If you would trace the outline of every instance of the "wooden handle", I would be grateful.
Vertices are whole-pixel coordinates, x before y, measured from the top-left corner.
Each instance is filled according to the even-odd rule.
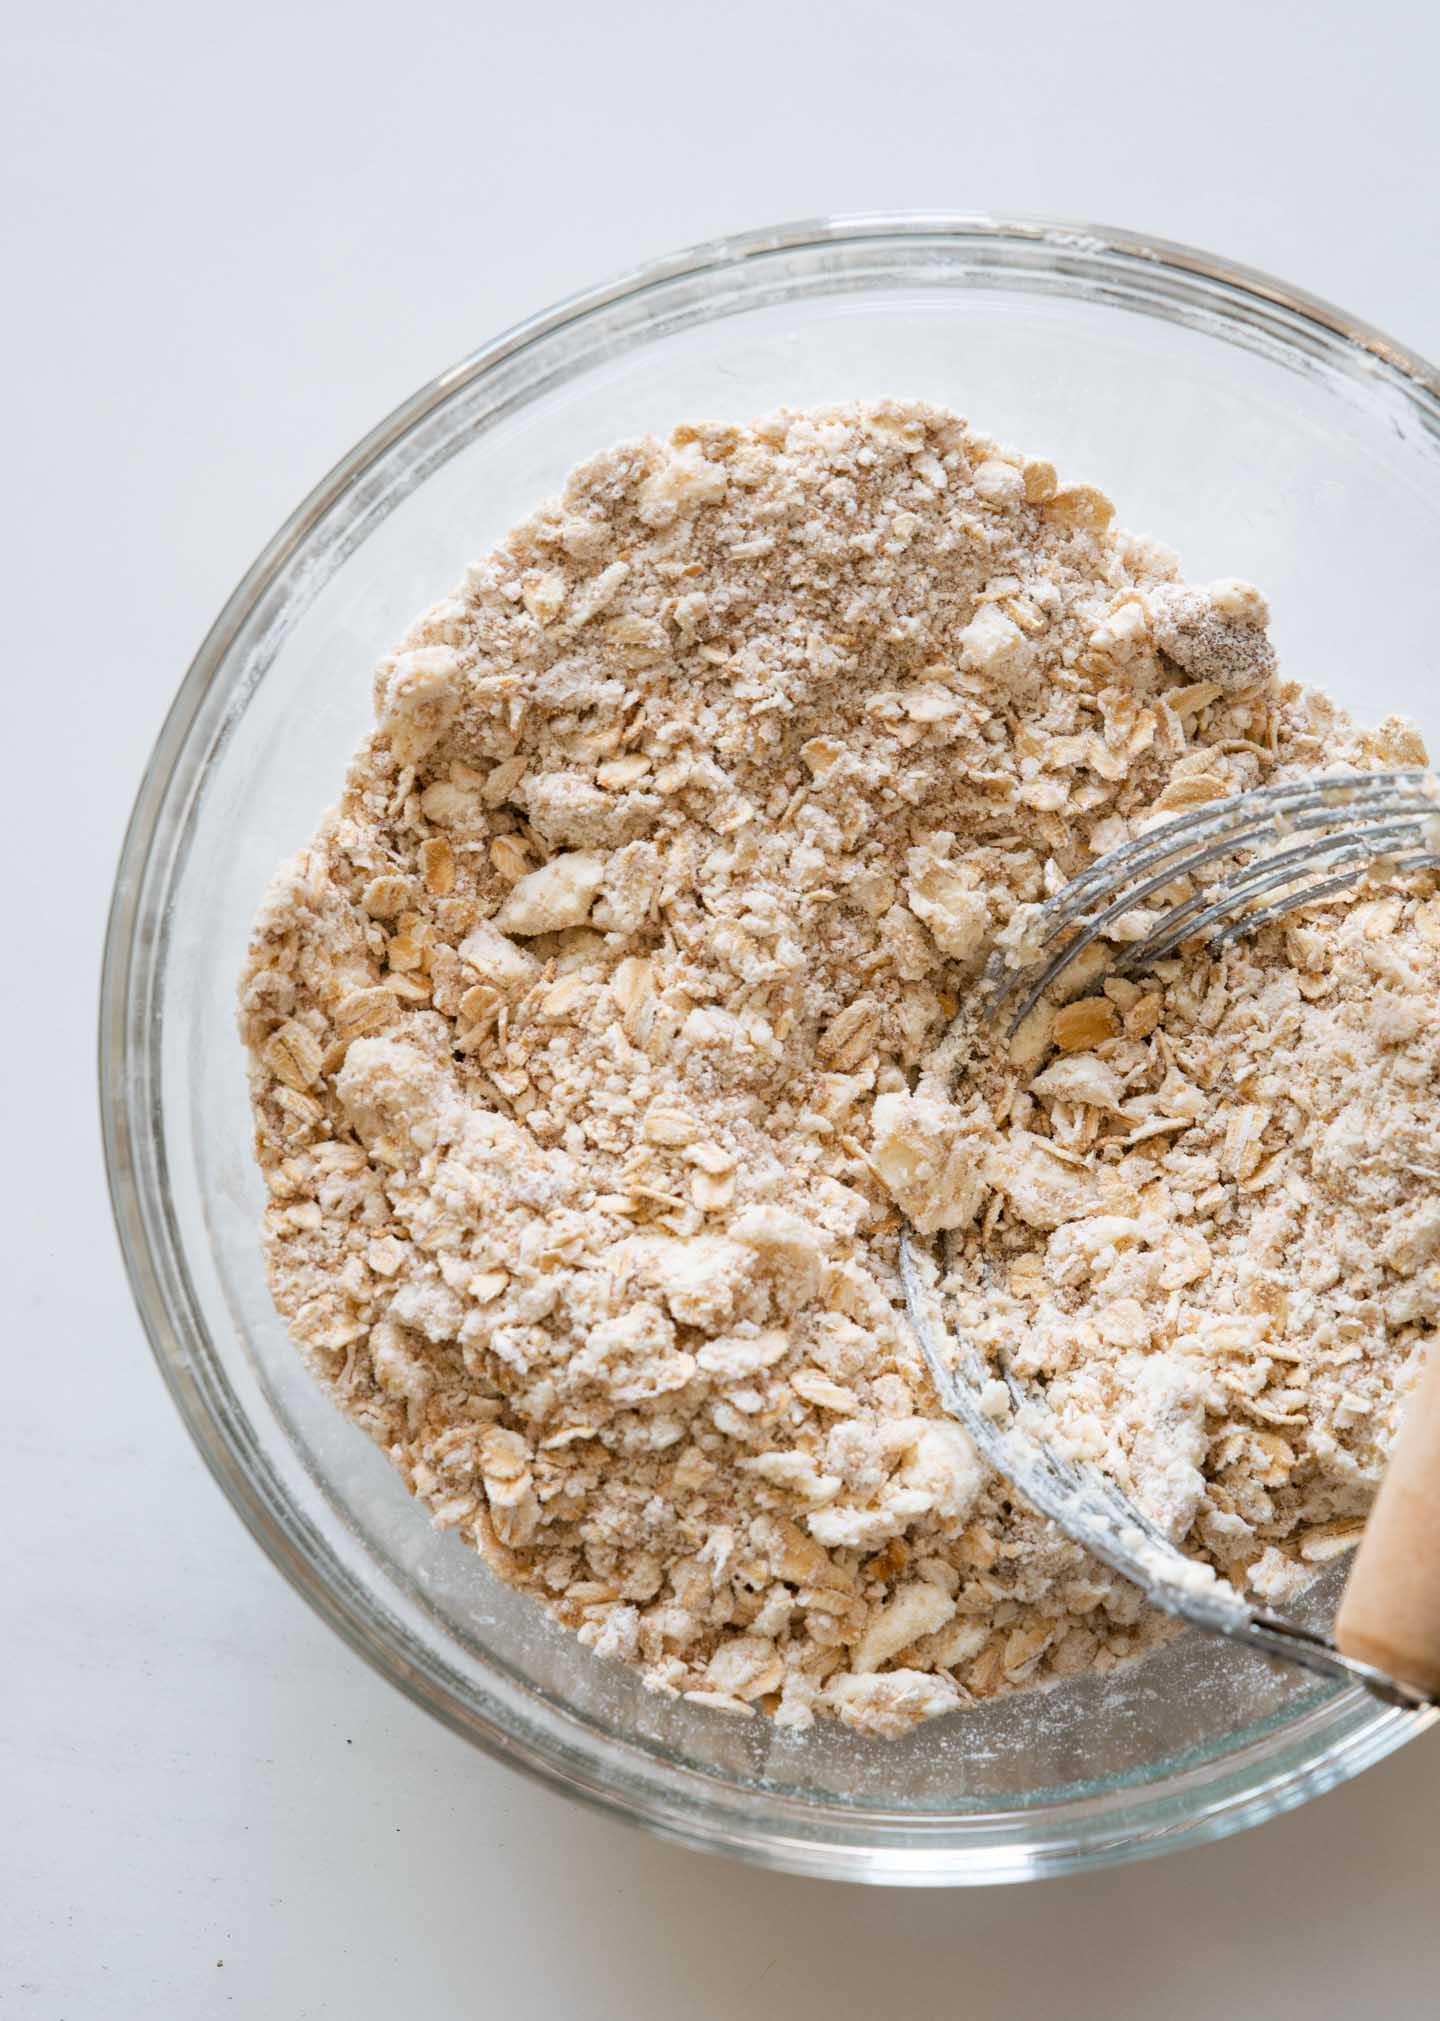
[[[1389,1465],[1357,1553],[1336,1622],[1336,1642],[1342,1653],[1381,1669],[1404,1682],[1440,1695],[1440,1348],[1433,1347],[1406,1410]]]

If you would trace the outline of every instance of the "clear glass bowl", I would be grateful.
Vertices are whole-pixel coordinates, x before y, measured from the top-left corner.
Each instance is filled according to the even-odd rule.
[[[921,394],[1109,491],[1127,523],[1173,542],[1193,576],[1239,573],[1266,587],[1283,662],[1371,717],[1398,708],[1440,733],[1426,653],[1440,626],[1440,381],[1432,368],[1365,326],[1274,281],[1184,249],[1103,230],[931,214],[830,220],[765,231],[684,252],[559,307],[498,339],[426,387],[355,449],[284,525],[224,608],[178,693],[140,792],[115,886],[102,1004],[102,1097],[114,1204],[135,1294],[162,1370],[200,1450],[256,1537],[310,1603],[375,1667],[464,1736],[555,1786],[681,1840],[812,1874],[891,1882],[1013,1881],[1212,1839],[1298,1802],[1381,1758],[1425,1722],[1193,1635],[1127,1673],[990,1704],[885,1744],[829,1727],[802,1738],[646,1694],[630,1671],[595,1658],[421,1517],[383,1457],[312,1387],[270,1306],[257,1245],[261,1200],[231,999],[250,920],[267,877],[312,830],[368,720],[370,666],[410,620],[581,457],[620,438],[702,415],[746,420],[780,403]]]

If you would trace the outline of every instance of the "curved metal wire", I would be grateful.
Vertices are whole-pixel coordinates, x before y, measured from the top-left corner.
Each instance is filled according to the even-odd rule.
[[[1217,861],[1286,841],[1293,834],[1319,830],[1310,841],[1246,867],[1255,877],[1286,862],[1298,868],[1340,849],[1353,847],[1357,877],[1387,854],[1387,843],[1404,838],[1412,850],[1440,849],[1440,809],[1431,775],[1418,771],[1331,775],[1304,783],[1260,788],[1166,823],[1104,855],[1039,910],[1029,939],[1038,957],[1018,967],[1003,955],[994,957],[982,981],[987,1017],[994,1018],[1019,995],[1007,1027],[1011,1033],[1075,958],[1149,898],[1200,873]],[[1143,957],[1137,946],[1120,958],[1125,970],[1133,969]],[[1181,908],[1198,903],[1193,893],[1170,909],[1179,927]],[[1299,894],[1284,910],[1312,900]]]

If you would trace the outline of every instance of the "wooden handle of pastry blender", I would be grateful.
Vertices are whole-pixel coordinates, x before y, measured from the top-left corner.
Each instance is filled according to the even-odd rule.
[[[1394,1450],[1358,1550],[1336,1621],[1335,1640],[1342,1653],[1378,1668],[1405,1683],[1440,1696],[1440,1348],[1434,1346],[1407,1407]]]

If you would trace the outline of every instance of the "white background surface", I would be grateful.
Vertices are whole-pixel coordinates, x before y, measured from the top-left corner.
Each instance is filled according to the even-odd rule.
[[[1434,14],[1404,0],[1155,7],[1094,0],[969,7],[954,0],[583,4],[159,4],[0,7],[4,361],[4,853],[13,883],[5,914],[2,1204],[6,1269],[0,1576],[0,2013],[56,2021],[530,2013],[592,2020],[927,2013],[1110,2020],[1433,2012],[1440,1738],[1431,1736],[1349,1788],[1240,1840],[1134,1869],[999,1893],[906,1895],[779,1879],[666,1848],[570,1807],[473,1754],[370,1675],[313,1619],[251,1544],[192,1454],[152,1367],[122,1278],[103,1193],[91,1071],[97,956],[110,873],[132,793],[164,708],[212,615],[262,542],[332,460],[416,384],[505,324],[613,270],[711,233],[832,209],[943,205],[1091,217],[1202,244],[1310,287],[1440,357]]]

